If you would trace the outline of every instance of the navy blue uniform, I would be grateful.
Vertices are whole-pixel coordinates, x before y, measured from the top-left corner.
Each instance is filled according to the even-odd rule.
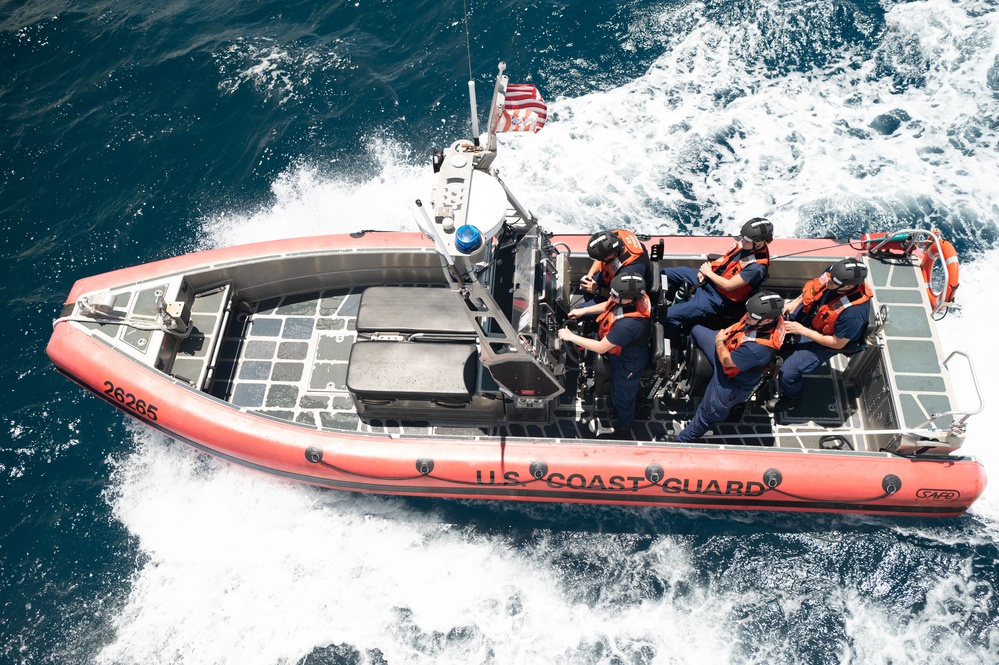
[[[697,288],[688,300],[668,306],[664,323],[665,337],[675,339],[681,332],[684,323],[696,323],[707,317],[719,314],[732,306],[732,302],[719,292],[712,282],[705,280],[704,284]],[[699,270],[687,267],[675,267],[662,270],[665,279],[664,288],[675,290],[684,283],[694,286],[698,285]],[[747,266],[739,273],[747,283],[755,288],[761,284],[767,275],[766,268],[758,263],[754,263]],[[744,254],[751,254],[752,250],[746,250]]]
[[[691,421],[675,438],[680,442],[691,442],[697,440],[716,423],[727,418],[733,406],[746,400],[751,396],[763,373],[776,354],[775,349],[755,342],[747,342],[740,345],[730,356],[740,372],[734,377],[726,376],[715,350],[715,339],[718,332],[696,324],[690,334],[713,366],[714,372],[703,397]]]
[[[608,352],[605,356],[611,366],[611,400],[618,417],[618,429],[627,429],[631,427],[635,416],[636,405],[642,374],[649,361],[650,352],[648,343],[650,320],[637,318],[621,318],[615,322],[606,336],[607,341],[622,348],[619,356]]]
[[[793,400],[801,400],[803,393],[803,375],[811,372],[840,352],[803,337],[795,350],[783,363],[780,375],[781,395]],[[858,341],[870,316],[870,301],[846,308],[839,313],[834,326],[833,333],[837,338],[850,340],[848,344]],[[827,291],[811,310],[814,314],[822,306],[843,295],[832,291]],[[803,314],[800,306],[791,318],[808,327],[812,314]]]

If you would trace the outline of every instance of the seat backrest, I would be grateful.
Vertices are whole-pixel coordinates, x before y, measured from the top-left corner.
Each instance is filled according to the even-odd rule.
[[[693,343],[693,337],[691,339],[688,352],[686,380],[689,387],[689,398],[699,398],[703,396],[714,372],[714,367],[703,351]]]
[[[660,321],[654,321],[652,327],[650,339],[651,351],[651,359],[653,364],[658,360],[662,358],[666,355],[666,348],[664,326]]]
[[[661,260],[664,254],[664,240],[660,239],[655,245],[653,245],[649,253],[651,261],[655,261],[657,262]]]
[[[651,261],[652,275],[648,296],[649,296],[652,312],[652,317],[654,321],[659,321],[664,317],[666,306],[666,295],[662,288],[662,274],[660,265],[658,261]]]
[[[651,281],[649,285],[649,295],[651,302],[655,303],[658,295],[662,293],[662,274],[660,265],[658,261],[651,262],[652,272]]]

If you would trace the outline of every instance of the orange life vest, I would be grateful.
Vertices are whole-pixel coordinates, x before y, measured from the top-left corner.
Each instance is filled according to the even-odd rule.
[[[765,267],[769,266],[769,250],[766,245],[758,250],[743,250],[740,241],[736,241],[734,247],[727,253],[711,263],[713,272],[726,279],[730,279],[740,273],[745,267],[757,262]],[[732,290],[728,290],[718,287],[717,290],[727,299],[736,302],[743,302],[752,294],[753,286],[747,283],[742,286]],[[734,258],[744,251],[750,251],[748,255],[740,259]]]
[[[735,324],[718,332],[718,337],[722,343],[721,349],[716,344],[716,349],[725,374],[731,378],[739,374],[739,369],[731,359],[731,354],[743,344],[749,342],[754,342],[770,348],[776,352],[781,348],[785,335],[785,327],[783,317],[778,317],[774,324],[763,328],[748,326],[748,314]]]
[[[812,315],[811,310],[822,298],[828,290],[831,277],[830,272],[825,272],[818,277],[807,282],[802,292],[802,311],[806,314],[811,314],[808,326],[824,335],[834,335],[835,324],[841,312],[849,307],[865,303],[873,297],[873,292],[866,281],[860,286],[821,306]]]
[[[612,232],[622,241],[622,249],[619,257],[610,262],[603,262],[600,270],[604,284],[609,285],[620,268],[634,263],[642,258],[646,254],[646,250],[633,232],[619,229]]]
[[[598,325],[598,338],[602,339],[607,336],[616,322],[623,318],[630,318],[651,319],[651,303],[647,295],[643,295],[628,305],[622,305],[612,300],[607,301],[604,312],[599,315],[596,320]],[[622,351],[621,347],[615,346],[608,352],[614,355],[620,355]]]
[[[808,280],[802,290],[802,306],[804,311],[809,311],[815,302],[820,299],[827,289],[827,285],[831,279],[831,273],[827,271],[822,273],[819,277]]]

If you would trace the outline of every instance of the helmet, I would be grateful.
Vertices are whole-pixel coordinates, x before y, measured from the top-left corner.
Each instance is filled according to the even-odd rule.
[[[746,303],[747,314],[753,319],[757,321],[776,318],[783,312],[784,299],[776,293],[765,291],[760,291],[749,298]]]
[[[769,220],[759,217],[755,217],[746,222],[742,227],[741,232],[742,236],[747,240],[754,243],[763,242],[769,242],[773,240],[773,235],[774,229],[773,225]]]
[[[610,289],[611,295],[619,299],[637,299],[646,292],[646,286],[644,276],[634,273],[623,273],[615,276],[611,282]]]
[[[868,270],[867,266],[861,261],[855,258],[848,258],[840,261],[833,265],[830,271],[833,284],[838,287],[839,286],[848,285],[853,286],[862,284],[867,276]]]
[[[595,260],[602,261],[606,260],[622,247],[622,242],[618,236],[611,231],[601,231],[592,235],[587,245],[587,250],[590,257]]]

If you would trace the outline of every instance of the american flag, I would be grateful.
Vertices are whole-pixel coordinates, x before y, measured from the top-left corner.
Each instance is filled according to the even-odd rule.
[[[506,88],[505,106],[496,123],[495,132],[537,132],[544,127],[547,116],[547,107],[540,93],[533,84],[508,84]]]

